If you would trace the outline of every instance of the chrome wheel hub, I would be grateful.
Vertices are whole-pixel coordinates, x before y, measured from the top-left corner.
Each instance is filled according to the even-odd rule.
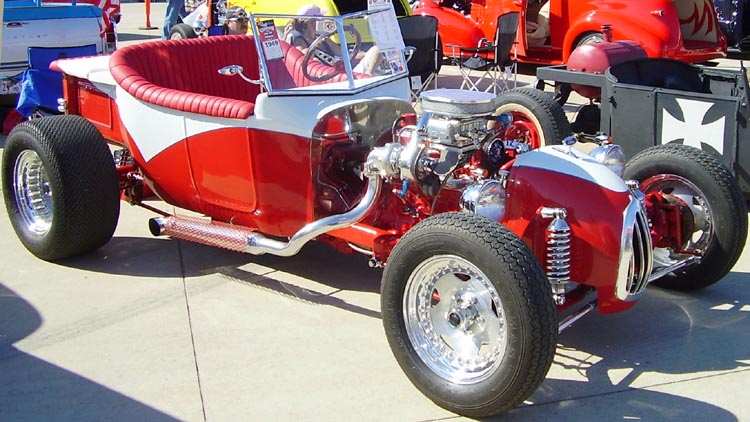
[[[408,336],[419,357],[434,373],[451,382],[465,384],[477,383],[490,377],[501,363],[507,349],[507,329],[505,313],[499,296],[494,286],[485,274],[471,262],[454,255],[439,255],[424,261],[412,273],[407,282],[403,302],[405,324]]]
[[[701,253],[707,249],[714,235],[713,212],[705,194],[693,183],[687,179],[676,175],[665,175],[640,185],[645,194],[660,192],[668,196],[672,202],[680,204],[684,209],[689,210],[693,227],[692,232],[681,248]],[[658,263],[664,265],[676,262],[686,258],[686,254],[680,254],[668,249],[656,248],[655,253]]]
[[[38,154],[31,150],[24,150],[16,159],[13,176],[14,193],[20,216],[29,231],[42,236],[50,230],[54,210],[52,198],[52,193],[44,166]]]

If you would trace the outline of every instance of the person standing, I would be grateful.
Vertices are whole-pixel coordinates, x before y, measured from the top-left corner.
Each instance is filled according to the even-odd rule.
[[[187,15],[187,13],[184,0],[168,0],[166,11],[165,18],[162,30],[162,40],[165,40],[169,38],[169,34],[171,29],[177,22],[178,17],[181,18],[185,18]]]

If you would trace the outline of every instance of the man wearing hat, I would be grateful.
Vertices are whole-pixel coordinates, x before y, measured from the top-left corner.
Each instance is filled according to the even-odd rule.
[[[244,9],[238,6],[230,6],[227,10],[222,30],[222,35],[247,34],[248,30],[249,17]]]

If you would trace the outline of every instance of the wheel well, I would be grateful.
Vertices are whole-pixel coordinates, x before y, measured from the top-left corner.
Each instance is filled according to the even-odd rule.
[[[580,45],[581,41],[588,36],[598,34],[603,36],[602,32],[600,31],[587,31],[580,34],[576,37],[571,49],[571,52]]]

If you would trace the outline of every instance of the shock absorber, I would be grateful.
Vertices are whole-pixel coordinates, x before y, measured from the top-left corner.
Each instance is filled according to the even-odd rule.
[[[566,286],[570,279],[570,255],[571,257],[570,245],[571,237],[570,228],[565,219],[567,216],[567,211],[563,208],[559,208],[543,207],[540,212],[541,216],[547,219],[551,218],[552,220],[546,228],[546,272],[551,285],[554,299],[557,304],[561,305],[565,303]]]

